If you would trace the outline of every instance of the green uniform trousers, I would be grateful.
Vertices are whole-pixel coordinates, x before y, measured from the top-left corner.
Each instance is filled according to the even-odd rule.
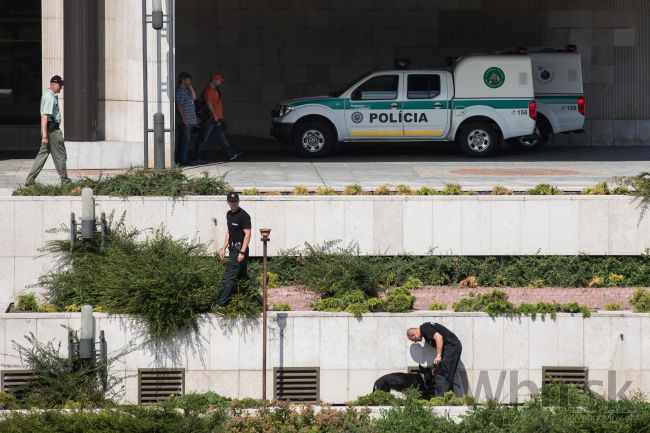
[[[26,180],[26,186],[34,183],[36,178],[40,173],[47,160],[47,159],[51,152],[55,167],[61,179],[62,183],[70,182],[67,172],[66,164],[67,156],[62,132],[60,128],[48,133],[48,146],[41,146],[39,151],[34,161],[30,172]]]
[[[229,249],[229,258],[225,267],[220,289],[217,300],[217,304],[224,307],[227,303],[239,279],[248,279],[247,266],[248,257],[246,256],[242,262],[238,262],[237,258],[239,254],[239,250],[235,248]]]

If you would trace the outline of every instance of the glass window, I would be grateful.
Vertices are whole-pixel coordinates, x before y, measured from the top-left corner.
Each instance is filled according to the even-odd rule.
[[[431,74],[413,74],[408,76],[408,80],[407,99],[431,99],[440,95],[441,80],[439,75]]]
[[[397,75],[382,75],[370,79],[355,89],[352,95],[352,100],[392,100],[397,99],[399,76]]]

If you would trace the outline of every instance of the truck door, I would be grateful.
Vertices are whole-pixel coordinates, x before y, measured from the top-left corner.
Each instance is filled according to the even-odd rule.
[[[402,73],[388,73],[371,77],[352,90],[346,104],[345,114],[346,124],[351,140],[356,141],[381,140],[398,138],[403,137],[403,129],[400,114],[402,102],[399,98]]]
[[[443,139],[447,136],[450,118],[450,104],[447,90],[446,75],[439,73],[414,72],[406,74],[406,88],[402,111],[404,134],[406,138],[439,139]]]

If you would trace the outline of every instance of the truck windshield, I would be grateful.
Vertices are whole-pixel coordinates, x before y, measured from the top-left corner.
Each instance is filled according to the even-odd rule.
[[[337,97],[341,96],[341,95],[355,84],[357,83],[371,74],[370,70],[352,80],[348,82],[343,86],[329,93],[329,96],[333,97]]]

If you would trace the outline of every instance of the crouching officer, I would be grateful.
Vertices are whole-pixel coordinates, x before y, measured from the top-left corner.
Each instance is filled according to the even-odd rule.
[[[434,360],[434,364],[437,368],[435,376],[435,383],[434,388],[436,396],[441,396],[446,392],[453,389],[454,378],[460,358],[462,350],[461,342],[455,334],[447,328],[440,324],[436,323],[427,322],[422,324],[419,328],[411,328],[407,330],[407,338],[414,343],[420,342],[424,338],[425,342],[433,346],[436,351],[436,357]]]
[[[224,243],[219,253],[221,260],[225,260],[226,248],[229,250],[229,257],[225,268],[221,285],[217,300],[217,304],[225,307],[239,279],[248,279],[247,268],[247,264],[249,253],[248,248],[251,236],[251,219],[248,213],[243,209],[239,207],[239,195],[235,192],[230,192],[227,196],[227,201],[230,209],[226,214],[228,230],[225,237]]]

